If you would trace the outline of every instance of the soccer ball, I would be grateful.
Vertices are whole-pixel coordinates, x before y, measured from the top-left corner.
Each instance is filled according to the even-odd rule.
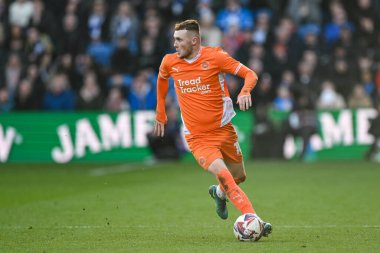
[[[238,217],[234,224],[233,231],[236,238],[241,241],[257,241],[261,238],[263,229],[263,223],[261,219],[255,214],[247,213],[249,214],[244,214]]]

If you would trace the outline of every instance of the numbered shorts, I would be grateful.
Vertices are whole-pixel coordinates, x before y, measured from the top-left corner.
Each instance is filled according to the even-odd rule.
[[[243,159],[236,132],[231,122],[228,124],[218,129],[205,133],[193,135],[191,134],[184,136],[187,142],[190,150],[197,161],[206,171],[210,164],[214,161],[219,158],[223,159],[226,163],[241,163]]]

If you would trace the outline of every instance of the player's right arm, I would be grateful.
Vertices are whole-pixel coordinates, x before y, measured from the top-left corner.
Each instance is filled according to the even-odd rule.
[[[257,75],[254,71],[250,69],[233,58],[224,51],[218,48],[215,56],[220,64],[220,68],[222,72],[231,74],[236,75],[244,79],[244,85],[241,90],[238,96],[237,103],[239,106],[240,110],[244,111],[249,109],[252,105],[251,92],[256,85],[258,79]]]
[[[157,80],[157,101],[156,114],[155,123],[154,127],[153,134],[157,136],[163,137],[164,135],[165,124],[167,123],[167,117],[165,107],[165,99],[168,91],[169,85],[169,84],[168,80],[170,76],[167,70],[166,61],[165,62],[166,57],[164,57],[161,64]]]

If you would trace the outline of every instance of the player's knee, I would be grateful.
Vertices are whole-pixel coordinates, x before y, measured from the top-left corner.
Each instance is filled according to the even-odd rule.
[[[244,172],[243,174],[236,178],[234,178],[234,179],[237,185],[238,184],[243,183],[246,179],[246,175]]]

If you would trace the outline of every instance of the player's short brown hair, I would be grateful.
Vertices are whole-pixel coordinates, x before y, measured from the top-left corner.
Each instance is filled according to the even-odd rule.
[[[199,24],[197,20],[185,20],[185,21],[178,23],[176,23],[175,28],[176,31],[181,30],[185,30],[194,31],[199,34],[200,33]]]

